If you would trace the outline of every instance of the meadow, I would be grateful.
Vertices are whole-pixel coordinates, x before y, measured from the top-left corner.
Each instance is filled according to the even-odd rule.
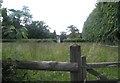
[[[74,44],[72,43],[32,43],[34,42],[28,43],[17,42],[15,43],[3,43],[2,46],[2,59],[13,58],[11,59],[17,60],[34,61],[56,61],[69,62],[70,60],[70,46]],[[87,63],[104,62],[117,62],[118,60],[118,47],[113,47],[107,46],[97,43],[76,43],[81,46],[81,54],[82,56],[86,56],[87,60]],[[33,70],[35,71],[29,70],[19,70],[17,71],[22,71],[27,72],[27,76],[26,79],[34,81],[36,80],[47,81],[69,81],[70,79],[70,77],[69,72],[57,71],[43,71]],[[108,68],[96,68],[95,70],[99,71],[101,73],[111,79],[117,79],[118,77],[118,68],[115,68],[112,67]],[[87,74],[88,81],[89,80],[96,80],[96,77],[93,76],[89,74]]]

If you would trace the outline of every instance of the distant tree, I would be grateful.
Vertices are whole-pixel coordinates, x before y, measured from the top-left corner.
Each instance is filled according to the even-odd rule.
[[[2,13],[1,15],[2,11],[2,7],[1,9],[3,1],[4,0],[0,0],[0,38],[2,38],[1,34],[2,32],[2,28],[1,30],[2,24]]]
[[[79,37],[79,30],[76,26],[72,25],[71,25],[67,27],[67,29],[70,33],[69,36],[70,38],[74,38]]]
[[[23,6],[22,10],[24,13],[23,24],[25,24],[26,25],[31,23],[32,21],[32,14],[31,16],[30,11],[28,7],[29,6]]]
[[[55,29],[53,33],[51,33],[51,37],[52,39],[56,39],[57,37],[57,36]]]
[[[25,27],[28,29],[28,38],[31,38],[29,39],[34,38],[39,39],[50,38],[50,33],[48,25],[46,25],[44,21],[31,21],[33,22]]]
[[[2,7],[3,0],[0,0],[0,24],[1,26],[1,21],[2,17],[1,19],[2,13],[1,15],[2,10],[1,6]]]
[[[64,39],[68,39],[67,38],[66,32],[62,31],[60,35],[60,39],[62,43]]]
[[[1,8],[3,1],[4,0],[0,0],[0,8]]]

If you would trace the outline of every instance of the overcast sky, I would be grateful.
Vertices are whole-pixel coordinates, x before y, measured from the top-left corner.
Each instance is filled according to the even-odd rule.
[[[46,22],[46,23],[51,29],[51,31],[56,30],[57,34],[60,34],[61,31],[66,31],[67,26],[71,25],[75,25],[80,31],[81,33],[82,31],[83,25],[88,16],[92,11],[95,7],[95,4],[97,0],[2,0],[4,1],[3,3],[3,7],[6,7],[10,9],[22,9],[22,5],[23,6],[25,5],[29,7],[30,11],[33,16],[33,20],[37,20]]]

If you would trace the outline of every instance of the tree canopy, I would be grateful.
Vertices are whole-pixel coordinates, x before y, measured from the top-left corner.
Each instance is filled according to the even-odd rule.
[[[27,38],[31,39],[32,38],[37,39],[41,39],[50,38],[54,39],[56,38],[56,34],[55,30],[52,34],[49,29],[50,29],[48,25],[45,25],[47,24],[43,21],[33,21],[32,18],[32,14],[30,12],[29,8],[27,6],[23,6],[22,10],[9,9],[5,8],[1,8],[1,15],[2,19],[1,23],[2,27],[0,27],[2,30],[2,39],[18,39]],[[1,6],[2,0],[1,2],[0,0],[0,8]]]
[[[2,24],[3,28],[2,26],[2,38],[7,39],[5,38],[10,39],[16,39],[27,38],[27,31],[24,25],[26,22],[24,22],[24,18],[30,15],[26,15],[25,12],[24,12],[20,10],[16,10],[12,9],[2,8],[2,18],[3,16]]]
[[[32,39],[31,38],[41,39],[46,38],[50,38],[50,33],[48,25],[44,24],[46,23],[42,21],[32,21],[32,23],[26,26],[26,27],[28,31],[28,38]]]
[[[75,26],[73,25],[71,25],[67,27],[67,30],[70,32],[69,37],[71,38],[75,38],[79,37],[79,29]]]
[[[97,3],[96,6],[96,7],[89,16],[85,22],[84,25],[82,33],[83,39],[91,41],[94,41],[108,43],[112,43],[112,44],[117,42],[118,40],[118,31],[119,33],[118,28],[118,3],[106,2],[99,2],[101,3]]]

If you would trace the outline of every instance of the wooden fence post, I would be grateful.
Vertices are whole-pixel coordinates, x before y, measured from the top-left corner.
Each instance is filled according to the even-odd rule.
[[[71,80],[72,81],[83,81],[82,78],[82,67],[81,69],[82,65],[82,61],[80,60],[82,60],[81,56],[81,52],[79,51],[81,51],[80,46],[76,45],[72,45],[71,47],[70,45],[70,62],[74,62],[78,63],[78,71],[74,72],[72,71],[70,72]]]
[[[87,71],[86,67],[87,69],[86,64],[86,56],[83,56],[82,59],[82,78],[84,82],[87,81],[87,76],[86,78],[87,72]]]

